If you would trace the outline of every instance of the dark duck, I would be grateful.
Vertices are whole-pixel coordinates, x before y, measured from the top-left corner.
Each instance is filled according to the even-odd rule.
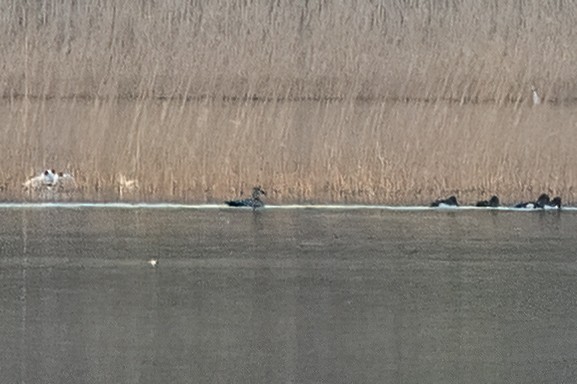
[[[449,197],[450,198],[437,200],[431,203],[430,207],[455,207],[459,206],[457,199],[454,195]]]
[[[236,200],[225,201],[225,204],[232,207],[250,207],[254,209],[262,207],[266,204],[261,200],[261,195],[266,195],[266,193],[260,186],[253,188],[251,197],[246,199]]]
[[[556,197],[551,200],[548,194],[541,194],[537,200],[538,201],[530,202],[525,202],[515,205],[515,208],[541,209],[561,209],[561,197]]]
[[[557,197],[555,197],[547,204],[542,208],[549,209],[561,209],[561,199],[558,195]]]
[[[500,206],[500,202],[499,199],[496,195],[494,195],[488,200],[478,201],[476,204],[477,207],[498,207]]]

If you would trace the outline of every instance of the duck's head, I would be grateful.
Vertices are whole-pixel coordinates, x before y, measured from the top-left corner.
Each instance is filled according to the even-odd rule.
[[[495,207],[500,205],[500,201],[498,197],[499,196],[494,195],[490,198],[489,202],[491,206]]]
[[[558,196],[551,200],[550,205],[559,208],[561,208],[561,203],[562,205],[561,198]]]
[[[454,205],[458,205],[458,202],[456,196],[453,195],[451,196],[445,201],[449,204]]]
[[[546,204],[548,204],[550,202],[550,198],[548,194],[542,193],[537,200],[537,203]]]
[[[254,199],[258,199],[262,193],[262,195],[266,195],[266,192],[259,186],[255,186],[257,187],[254,187],[252,192],[252,196]]]

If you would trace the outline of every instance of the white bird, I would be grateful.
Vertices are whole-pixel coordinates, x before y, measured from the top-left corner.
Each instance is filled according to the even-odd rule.
[[[69,173],[59,172],[54,175],[54,185],[57,190],[63,192],[67,192],[75,190],[77,188],[77,184],[75,178]]]
[[[128,180],[124,174],[119,174],[118,176],[118,180],[119,194],[121,198],[125,193],[132,193],[136,192],[139,188],[139,184],[138,180],[134,179]]]
[[[533,105],[537,105],[541,104],[541,98],[538,93],[537,90],[533,84],[531,87],[532,95],[532,99]]]
[[[55,183],[57,178],[56,174],[54,170],[46,170],[36,176],[31,178],[22,184],[24,188],[30,191],[34,190],[36,191],[44,189],[50,189]]]
[[[158,263],[158,260],[156,259],[152,259],[147,262],[147,263],[151,265],[152,267],[156,267]]]

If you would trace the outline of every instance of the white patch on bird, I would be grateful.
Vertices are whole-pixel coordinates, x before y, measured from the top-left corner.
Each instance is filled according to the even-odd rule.
[[[138,191],[140,187],[139,185],[139,181],[136,179],[127,179],[125,175],[123,174],[119,174],[117,179],[118,181],[118,189],[120,197],[122,198],[124,194],[132,194]]]
[[[531,88],[532,94],[532,99],[533,105],[537,105],[541,104],[541,98],[537,92],[537,89],[532,84]]]

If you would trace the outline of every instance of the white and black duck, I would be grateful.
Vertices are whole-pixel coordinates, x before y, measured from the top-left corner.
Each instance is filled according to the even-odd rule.
[[[261,195],[266,195],[266,192],[259,186],[253,188],[251,197],[246,199],[235,200],[225,201],[225,204],[232,207],[250,207],[254,209],[264,207],[264,203],[261,198]]]
[[[514,206],[515,208],[538,209],[561,209],[561,197],[556,197],[551,200],[548,194],[541,194],[537,200],[533,202],[523,202],[518,204]]]
[[[459,205],[457,199],[454,195],[444,199],[440,199],[435,201],[431,203],[430,207],[458,207]]]
[[[24,188],[29,191],[36,191],[44,189],[48,189],[52,187],[56,181],[57,177],[55,171],[49,169],[40,173],[40,174],[29,179],[22,184]]]
[[[562,206],[561,199],[558,195],[557,197],[553,198],[549,203],[544,206],[545,209],[561,209],[561,204]]]

